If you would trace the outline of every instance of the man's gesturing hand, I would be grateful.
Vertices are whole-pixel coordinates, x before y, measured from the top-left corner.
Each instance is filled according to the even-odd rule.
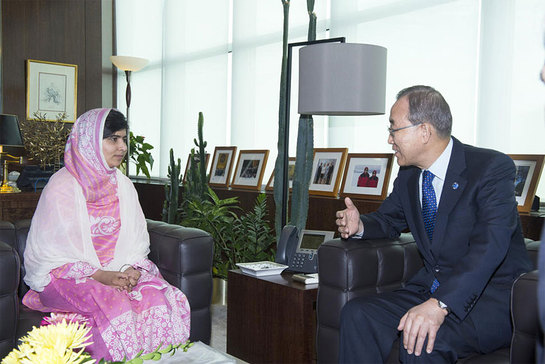
[[[401,319],[397,329],[403,332],[403,345],[409,354],[414,353],[418,357],[421,353],[424,342],[427,335],[428,341],[426,349],[427,353],[432,353],[437,332],[444,321],[445,317],[448,313],[446,310],[439,307],[437,299],[431,298],[425,302],[410,309]]]
[[[363,231],[363,224],[360,218],[360,215],[358,210],[353,203],[350,198],[346,197],[345,199],[346,209],[336,212],[336,224],[340,233],[342,238],[346,239],[355,234]]]

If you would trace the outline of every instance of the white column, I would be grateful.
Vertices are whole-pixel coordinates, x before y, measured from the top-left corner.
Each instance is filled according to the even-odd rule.
[[[511,88],[513,67],[514,17],[514,0],[481,0],[481,18],[479,74],[477,80],[478,100],[477,119],[475,123],[476,127],[476,139],[475,144],[482,147],[487,147],[503,151],[508,151],[510,146],[511,110]]]

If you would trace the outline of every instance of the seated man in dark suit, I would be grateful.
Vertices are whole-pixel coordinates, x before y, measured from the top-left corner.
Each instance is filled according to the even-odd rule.
[[[486,353],[509,345],[512,331],[509,309],[510,288],[514,280],[531,267],[524,243],[514,192],[515,165],[508,156],[499,152],[465,145],[451,136],[452,118],[448,104],[439,92],[428,86],[414,86],[400,91],[390,113],[389,143],[393,148],[400,169],[392,192],[377,211],[361,216],[349,197],[345,200],[347,208],[336,213],[338,229],[342,238],[357,237],[365,239],[394,238],[407,228],[412,232],[425,265],[400,290],[351,300],[342,308],[340,346],[340,362],[359,362],[380,363],[386,360],[396,339],[400,339],[400,361],[405,362],[451,363],[474,352]]]

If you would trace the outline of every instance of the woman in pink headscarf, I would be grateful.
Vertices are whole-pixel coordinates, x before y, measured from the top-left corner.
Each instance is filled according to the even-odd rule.
[[[147,257],[149,250],[149,237],[144,216],[134,186],[117,168],[123,160],[127,151],[126,118],[116,109],[94,109],[83,114],[74,125],[66,146],[64,158],[66,166],[53,175],[43,191],[32,221],[24,254],[26,274],[24,279],[31,289],[24,297],[23,303],[31,309],[64,314],[76,314],[86,320],[91,327],[93,345],[87,346],[87,351],[96,359],[116,360],[131,359],[141,350],[151,353],[157,346],[184,342],[189,338],[190,310],[186,296],[162,278],[157,268]]]

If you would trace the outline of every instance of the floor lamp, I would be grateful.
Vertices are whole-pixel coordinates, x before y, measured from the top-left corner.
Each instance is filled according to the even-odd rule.
[[[126,89],[126,117],[128,126],[127,131],[127,144],[126,165],[125,174],[129,177],[130,146],[130,130],[129,113],[131,101],[131,96],[130,77],[132,72],[138,71],[144,67],[148,64],[148,60],[143,58],[126,56],[111,56],[110,58],[112,63],[119,69],[125,72],[127,84]]]
[[[345,37],[294,43],[288,44],[285,120],[286,124],[284,139],[284,161],[282,171],[283,190],[282,197],[282,226],[286,226],[289,187],[288,174],[289,132],[292,55],[292,47],[301,47],[299,57],[299,92],[298,113],[306,115],[379,115],[385,113],[386,61],[387,50],[383,47],[374,45],[351,43],[345,43]]]

